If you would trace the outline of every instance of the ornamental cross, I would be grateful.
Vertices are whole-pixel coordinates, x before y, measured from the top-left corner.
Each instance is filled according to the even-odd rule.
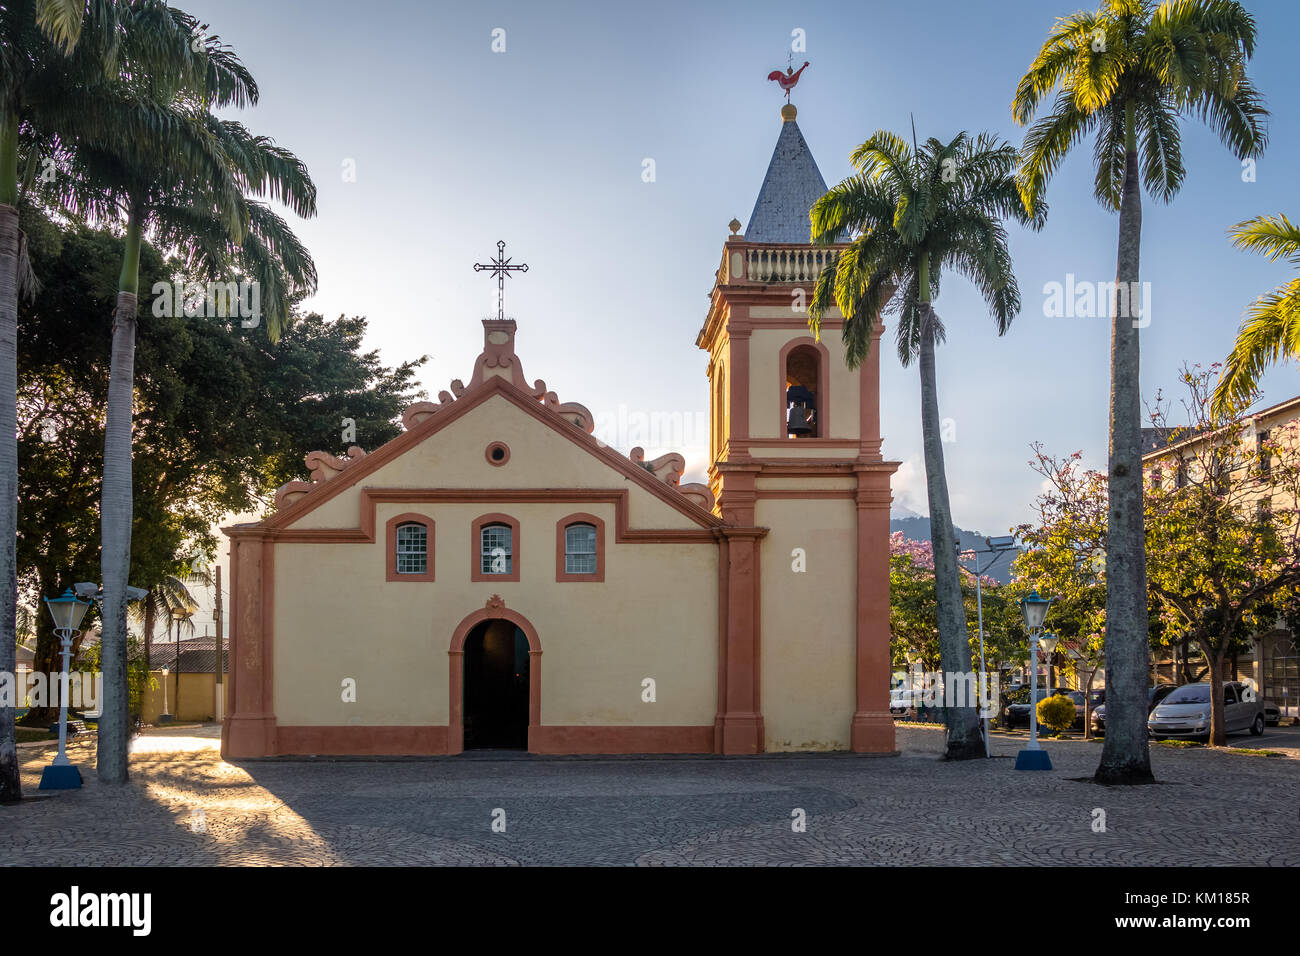
[[[474,271],[490,271],[498,280],[498,320],[504,320],[503,296],[505,280],[511,272],[526,272],[529,268],[527,264],[511,264],[511,260],[504,256],[505,241],[497,241],[498,257],[487,264],[473,264]]]

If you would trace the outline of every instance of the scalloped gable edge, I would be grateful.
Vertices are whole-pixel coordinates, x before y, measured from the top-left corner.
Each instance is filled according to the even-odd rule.
[[[418,422],[415,426],[359,459],[325,483],[311,485],[311,490],[256,524],[266,529],[282,529],[292,524],[444,428],[495,395],[499,395],[654,495],[700,527],[722,527],[725,523],[702,505],[713,496],[708,489],[698,485],[670,486],[640,465],[600,442],[593,436],[502,377],[490,375],[482,383],[468,389],[448,407]]]

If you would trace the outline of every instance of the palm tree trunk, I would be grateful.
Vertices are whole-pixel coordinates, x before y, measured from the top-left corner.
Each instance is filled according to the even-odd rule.
[[[928,258],[923,254],[920,266],[921,305],[925,311],[919,358],[923,442],[934,566],[941,670],[944,675],[969,674],[971,670],[971,655],[960,582],[943,455],[938,402],[933,328],[928,318],[929,305]],[[954,707],[945,693],[944,717],[947,730],[946,759],[970,759],[986,755],[974,700],[962,701],[973,706]]]
[[[18,466],[17,461],[16,393],[17,277],[19,236],[17,200],[17,114],[8,111],[0,119],[0,675],[16,674],[16,551]],[[15,708],[0,705],[0,804],[22,799],[16,749]]]
[[[141,224],[139,210],[133,207],[129,218],[123,267],[113,325],[109,390],[108,394],[101,513],[101,570],[103,583],[102,660],[104,687],[104,700],[98,738],[98,774],[101,781],[120,784],[127,781],[128,720],[129,700],[127,665],[126,597],[131,551],[133,378]]]
[[[144,633],[144,647],[146,672],[152,671],[152,637],[155,624],[155,600],[152,593],[145,598],[144,607],[143,625]]]
[[[1152,782],[1147,727],[1147,693],[1150,663],[1141,455],[1141,409],[1139,340],[1134,299],[1139,301],[1141,203],[1134,110],[1131,103],[1126,112],[1126,170],[1119,214],[1119,243],[1117,259],[1117,287],[1112,318],[1108,493],[1109,497],[1106,560],[1107,594],[1105,652],[1107,672],[1107,725],[1102,757],[1094,779],[1105,784],[1134,784]]]

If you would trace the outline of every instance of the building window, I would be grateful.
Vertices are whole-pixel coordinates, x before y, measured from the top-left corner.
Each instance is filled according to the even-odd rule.
[[[605,528],[604,521],[597,516],[585,513],[577,513],[562,518],[557,524],[556,547],[556,582],[604,582],[604,548]]]
[[[1268,445],[1270,433],[1269,429],[1261,429],[1256,432],[1256,450],[1258,474],[1262,478],[1266,478],[1271,474],[1272,460],[1272,453]]]
[[[387,520],[385,537],[386,551],[386,581],[417,581],[430,582],[434,580],[434,558],[435,524],[432,518],[416,513],[405,513]]]
[[[513,568],[512,529],[505,525],[494,524],[483,527],[480,532],[482,537],[481,552],[481,571],[485,574],[505,575],[510,574]]]
[[[427,572],[427,532],[424,524],[409,523],[398,526],[396,537],[396,569],[398,574],[423,574]]]
[[[504,514],[490,514],[479,517],[473,524],[471,537],[473,546],[471,575],[471,581],[518,581],[520,569],[520,533],[518,520]]]

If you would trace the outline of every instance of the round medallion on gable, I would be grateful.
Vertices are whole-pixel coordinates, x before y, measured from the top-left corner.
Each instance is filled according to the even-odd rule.
[[[497,466],[502,466],[508,462],[510,455],[510,448],[503,442],[498,441],[490,444],[485,451],[485,456],[488,463]]]

